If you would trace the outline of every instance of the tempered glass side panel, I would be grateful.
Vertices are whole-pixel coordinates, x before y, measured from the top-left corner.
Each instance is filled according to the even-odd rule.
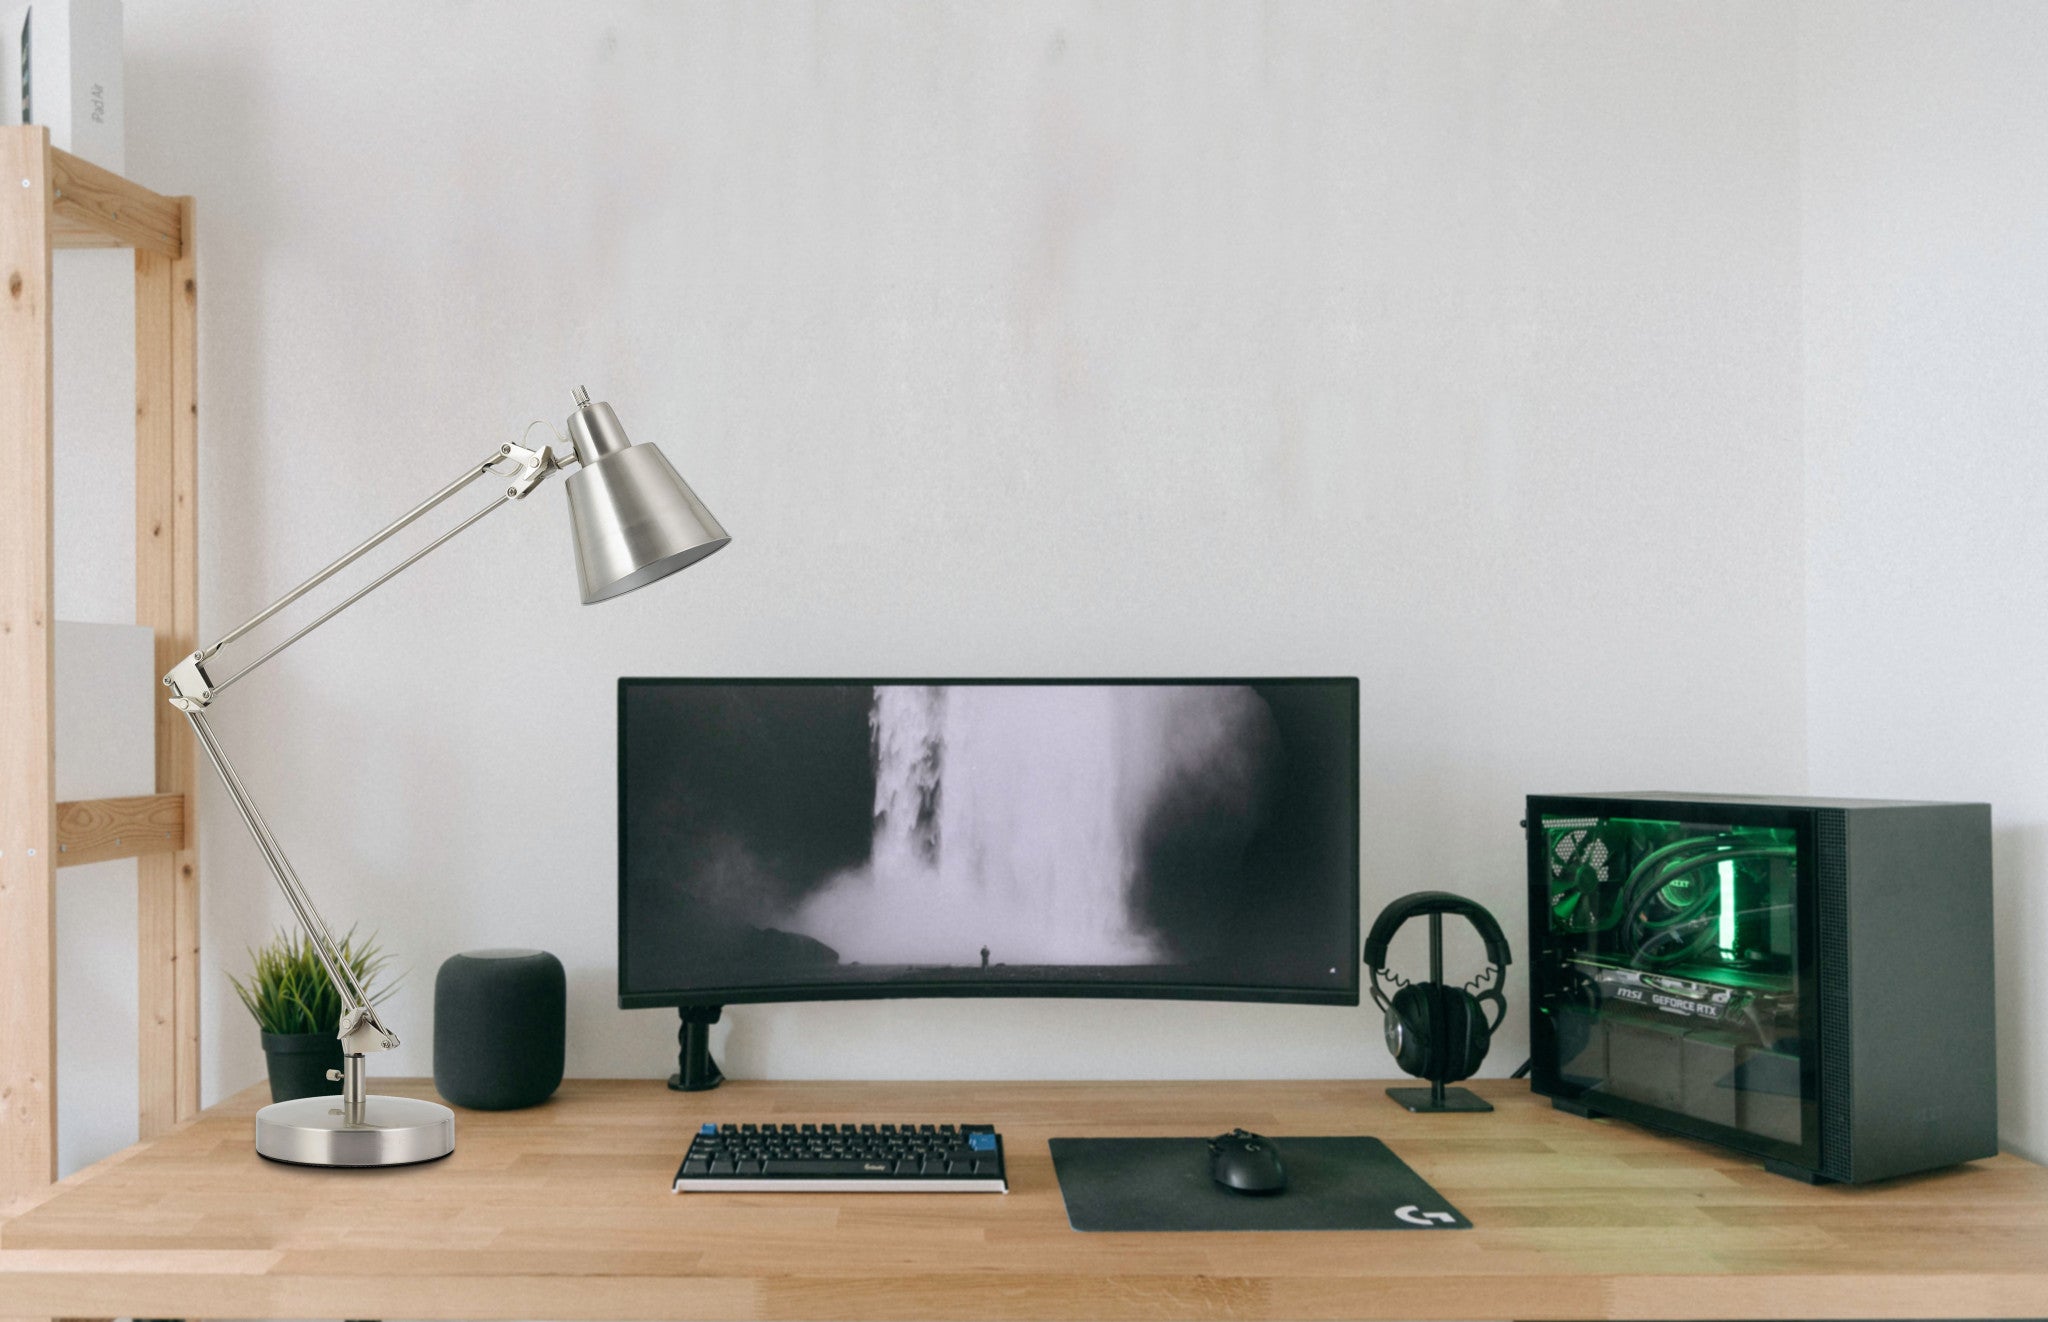
[[[1797,1162],[1814,1150],[1816,1061],[1809,1027],[1816,1011],[1803,978],[1810,941],[1802,920],[1802,825],[1790,815],[1711,805],[1652,803],[1606,810],[1569,802],[1531,818],[1532,918],[1540,928],[1536,965],[1540,1089],[1598,1110],[1675,1128]]]

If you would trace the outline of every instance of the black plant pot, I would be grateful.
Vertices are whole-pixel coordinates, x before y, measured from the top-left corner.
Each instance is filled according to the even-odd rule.
[[[272,1100],[278,1102],[312,1096],[335,1095],[341,1092],[341,1085],[326,1078],[328,1070],[341,1070],[343,1060],[340,1040],[334,1033],[276,1034],[261,1032],[261,1038],[266,1057]]]

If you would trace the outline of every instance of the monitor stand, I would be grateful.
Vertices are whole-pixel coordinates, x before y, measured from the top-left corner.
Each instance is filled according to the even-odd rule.
[[[723,1007],[719,1005],[679,1007],[680,1025],[678,1032],[679,1056],[679,1072],[667,1079],[670,1090],[690,1092],[710,1090],[719,1086],[725,1079],[709,1050],[709,1026],[719,1021]]]

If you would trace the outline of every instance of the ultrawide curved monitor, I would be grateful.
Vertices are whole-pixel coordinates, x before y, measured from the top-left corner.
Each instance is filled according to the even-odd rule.
[[[929,996],[1107,996],[1357,1004],[1359,989],[1358,685],[1356,679],[1098,680],[789,680],[623,678],[619,683],[619,1002],[624,1008],[768,1001]]]

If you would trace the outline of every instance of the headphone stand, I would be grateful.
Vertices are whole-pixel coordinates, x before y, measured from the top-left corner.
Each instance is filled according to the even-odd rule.
[[[1466,1088],[1447,1088],[1442,1080],[1432,1080],[1428,1087],[1392,1087],[1385,1090],[1388,1096],[1412,1113],[1448,1112],[1491,1112],[1496,1108]],[[1444,1008],[1443,957],[1443,914],[1431,912],[1428,916],[1430,976],[1434,1000],[1432,1019],[1437,1032],[1441,1032],[1447,1016]],[[1435,1055],[1440,1062],[1448,1054],[1440,1041]]]

